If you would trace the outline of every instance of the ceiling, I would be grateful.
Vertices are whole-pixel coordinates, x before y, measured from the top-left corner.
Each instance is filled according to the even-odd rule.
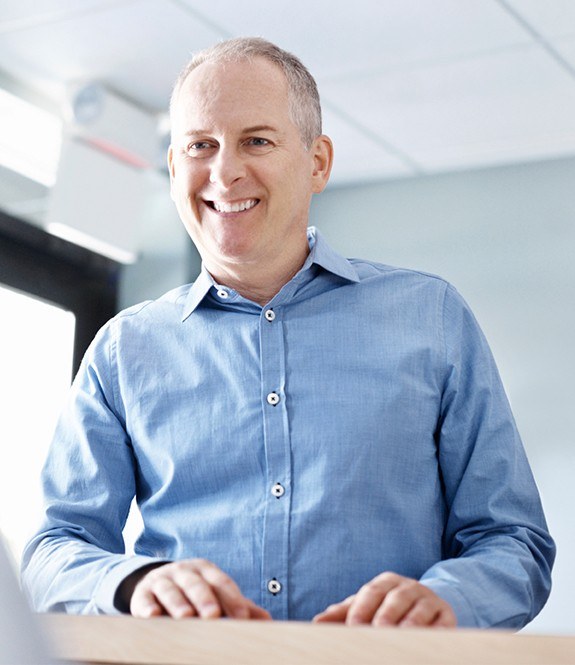
[[[173,80],[193,52],[224,38],[240,35],[260,35],[297,54],[317,78],[324,109],[324,131],[332,137],[337,151],[332,183],[338,185],[575,155],[575,0],[356,0],[349,2],[334,0],[75,0],[0,0],[0,65],[4,78],[16,80],[55,103],[62,101],[66,85],[75,81],[97,81],[153,113],[165,112]]]

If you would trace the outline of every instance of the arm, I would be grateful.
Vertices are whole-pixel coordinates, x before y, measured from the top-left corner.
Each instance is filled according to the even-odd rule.
[[[418,581],[387,573],[378,576],[349,598],[327,609],[315,620],[357,623],[454,626],[456,622],[461,626],[521,628],[539,612],[550,592],[550,574],[556,548],[547,531],[536,487],[490,350],[469,309],[453,289],[449,286],[445,295],[442,327],[445,362],[441,407],[435,436],[446,507],[442,560],[426,571]]]
[[[120,400],[113,385],[110,359],[111,333],[109,324],[98,335],[88,351],[71,389],[67,404],[60,418],[42,476],[45,504],[45,519],[39,530],[26,547],[23,557],[23,584],[36,610],[43,611],[64,611],[76,613],[115,612],[114,601],[115,589],[122,579],[133,571],[154,561],[147,557],[125,556],[122,532],[135,491],[135,463]]]
[[[460,625],[519,628],[533,619],[543,606],[550,592],[552,567],[556,548],[548,533],[539,495],[495,363],[486,341],[468,307],[453,289],[449,288],[446,293],[444,307],[444,331],[446,355],[446,374],[437,437],[438,452],[448,510],[444,536],[444,559],[426,572],[420,581],[454,606]]]

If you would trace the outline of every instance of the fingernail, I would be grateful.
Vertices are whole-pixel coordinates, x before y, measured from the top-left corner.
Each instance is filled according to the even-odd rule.
[[[157,608],[155,605],[147,605],[146,607],[142,609],[142,614],[144,618],[150,618],[158,613]]]
[[[201,606],[200,611],[200,616],[204,618],[214,618],[220,616],[220,607],[216,604],[210,603],[205,605]]]

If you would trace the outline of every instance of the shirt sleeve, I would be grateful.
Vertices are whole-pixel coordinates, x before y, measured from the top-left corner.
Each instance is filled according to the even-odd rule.
[[[555,554],[555,546],[548,532],[538,493],[494,360],[485,339],[468,307],[452,287],[448,287],[445,295],[443,317],[443,340],[445,351],[445,374],[440,417],[436,437],[447,511],[443,541],[444,559],[430,568],[420,581],[452,605],[460,626],[520,628],[536,616],[546,601],[551,588],[551,570]]]
[[[38,611],[81,613],[118,613],[113,601],[117,588],[123,579],[138,568],[159,561],[151,557],[126,555],[122,533],[135,491],[135,464],[130,441],[125,428],[125,419],[114,383],[113,344],[112,325],[108,324],[99,333],[87,352],[70,392],[67,404],[59,420],[42,476],[45,505],[45,518],[40,528],[24,550],[22,566],[23,586],[33,607]]]

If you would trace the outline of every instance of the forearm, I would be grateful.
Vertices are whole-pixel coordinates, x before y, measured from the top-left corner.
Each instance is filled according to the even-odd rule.
[[[64,612],[76,614],[87,614],[116,613],[123,609],[115,606],[118,589],[123,581],[136,570],[151,564],[158,564],[162,561],[142,556],[132,556],[119,553],[112,553],[79,539],[61,535],[56,536],[40,535],[30,543],[24,552],[22,570],[22,580],[24,589],[34,609],[41,612]]]
[[[457,617],[459,627],[495,627],[520,629],[535,617],[544,604],[549,594],[551,583],[551,569],[554,553],[553,542],[546,533],[535,533],[518,528],[497,535],[485,536],[458,557],[439,562],[425,573],[420,581],[451,605]]]

